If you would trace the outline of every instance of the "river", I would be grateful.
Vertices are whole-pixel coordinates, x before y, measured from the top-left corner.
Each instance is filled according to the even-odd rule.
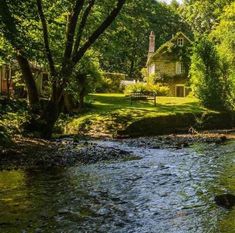
[[[180,149],[152,149],[132,146],[126,142],[104,141],[97,141],[97,144],[118,148],[130,151],[141,158],[125,161],[121,160],[117,161],[85,165],[80,165],[64,169],[0,171],[0,233],[57,232],[62,233],[100,233],[214,233],[235,233],[235,210],[226,210],[215,205],[214,200],[215,195],[228,192],[235,194],[235,142],[229,142],[223,145],[198,143],[188,148]]]

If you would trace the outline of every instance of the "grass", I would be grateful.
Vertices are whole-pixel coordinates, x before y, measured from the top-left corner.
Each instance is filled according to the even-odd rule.
[[[101,113],[104,112],[108,112],[117,110],[130,111],[135,111],[144,112],[156,115],[172,114],[180,112],[192,112],[196,113],[205,110],[200,105],[199,101],[195,98],[163,97],[157,97],[157,106],[154,106],[153,101],[135,101],[131,106],[130,99],[123,94],[93,94],[89,96],[93,103],[94,110]]]
[[[92,104],[92,108],[87,112],[74,117],[70,119],[65,126],[64,133],[69,134],[76,134],[80,133],[96,136],[115,134],[118,130],[122,130],[130,124],[136,121],[144,118],[148,118],[161,116],[174,115],[178,113],[191,113],[195,114],[204,112],[209,110],[202,107],[197,99],[192,97],[183,98],[173,97],[157,97],[157,104],[155,107],[153,101],[136,101],[131,106],[130,99],[126,97],[122,94],[93,94],[89,96],[89,100]]]

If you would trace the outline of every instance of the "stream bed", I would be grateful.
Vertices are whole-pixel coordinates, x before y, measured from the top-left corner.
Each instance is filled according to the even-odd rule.
[[[235,142],[231,141],[220,145],[213,143],[196,143],[188,148],[176,149],[153,149],[146,147],[139,147],[124,140],[120,141],[96,141],[97,145],[120,149],[131,152],[136,155],[135,159],[113,161],[84,165],[79,165],[69,168],[38,170],[28,170],[5,171],[0,172],[0,233],[26,233],[31,232],[66,233],[147,233],[235,233],[235,209],[229,211],[215,205],[214,200],[216,195],[227,193],[235,194]]]

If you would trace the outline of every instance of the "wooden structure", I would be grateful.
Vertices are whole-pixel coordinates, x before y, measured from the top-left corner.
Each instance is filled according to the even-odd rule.
[[[1,66],[0,67],[0,94],[5,95],[9,95],[13,94],[13,86],[12,77],[11,79],[12,75],[12,70],[10,66],[8,65],[3,65]]]
[[[21,85],[22,84],[20,88],[15,85],[14,84],[14,79],[13,81],[14,76],[17,72],[21,73],[17,63],[13,62],[10,66],[10,64],[4,64],[0,65],[0,95],[7,96],[13,95],[18,93],[21,92],[20,96],[24,96],[23,92],[26,92],[23,81],[19,81]],[[34,76],[37,89],[40,96],[44,96],[47,92],[49,79],[49,75],[48,73],[43,67],[33,63],[29,65],[31,65],[32,71]]]
[[[156,106],[156,100],[157,98],[155,93],[153,92],[132,92],[130,95],[131,105],[133,102],[134,101],[139,101],[144,100],[142,101],[153,100],[154,102],[154,106]]]

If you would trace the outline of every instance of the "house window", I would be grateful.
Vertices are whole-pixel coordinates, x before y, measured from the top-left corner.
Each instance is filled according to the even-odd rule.
[[[184,45],[184,39],[182,38],[178,38],[177,41],[177,45],[181,47]]]
[[[155,74],[155,64],[151,64],[153,65],[150,65],[149,70],[149,75]]]
[[[185,71],[184,66],[182,62],[176,62],[176,74],[183,74]]]

